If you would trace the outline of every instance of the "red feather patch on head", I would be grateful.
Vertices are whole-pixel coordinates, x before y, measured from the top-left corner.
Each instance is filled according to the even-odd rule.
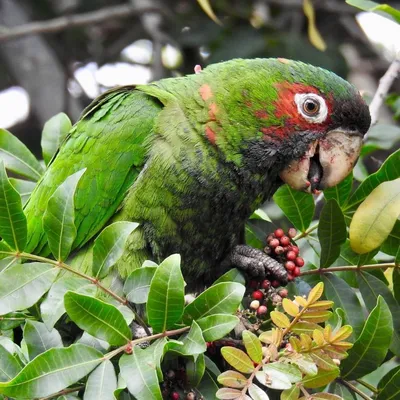
[[[282,121],[282,126],[267,126],[261,129],[265,136],[282,137],[292,133],[294,134],[298,131],[304,131],[308,130],[317,131],[324,131],[331,122],[330,114],[331,114],[333,106],[330,95],[328,97],[322,95],[315,87],[306,85],[299,83],[290,83],[284,82],[275,84],[279,98],[274,103],[275,109],[274,116]],[[328,117],[322,123],[315,123],[307,121],[299,112],[295,99],[295,94],[304,94],[307,93],[311,93],[316,94],[324,98],[328,109]]]

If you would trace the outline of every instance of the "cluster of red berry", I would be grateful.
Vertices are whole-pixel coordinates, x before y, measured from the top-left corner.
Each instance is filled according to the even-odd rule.
[[[266,305],[262,303],[270,298],[273,303],[280,303],[283,298],[287,297],[288,293],[287,289],[283,288],[278,291],[274,289],[280,286],[280,282],[276,280],[272,281],[272,282],[266,279],[260,282],[254,280],[250,281],[250,287],[255,290],[252,292],[251,296],[253,300],[250,304],[249,308],[255,310],[258,317],[263,318],[264,315],[266,315],[268,310]]]
[[[291,240],[298,234],[294,228],[289,229],[286,236],[283,230],[279,228],[267,237],[267,246],[264,251],[283,264],[288,272],[288,280],[291,281],[300,275],[300,268],[304,266],[304,259],[299,256],[299,249],[296,245],[292,245]]]

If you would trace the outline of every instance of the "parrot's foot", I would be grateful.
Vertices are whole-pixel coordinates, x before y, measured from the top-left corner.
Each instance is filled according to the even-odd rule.
[[[282,284],[286,284],[288,280],[287,272],[283,265],[260,250],[246,245],[236,245],[229,258],[229,262],[234,266],[244,271],[249,276],[254,278],[263,279],[266,277],[273,277],[273,279],[277,279]]]

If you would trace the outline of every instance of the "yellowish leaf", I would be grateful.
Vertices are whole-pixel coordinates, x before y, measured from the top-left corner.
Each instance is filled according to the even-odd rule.
[[[332,333],[332,326],[330,325],[326,325],[323,332],[324,334],[325,341],[329,343],[331,341]]]
[[[320,310],[324,310],[332,308],[335,302],[327,300],[321,300],[323,301],[318,301],[315,303],[309,306],[308,305],[308,309],[313,311]]]
[[[386,239],[392,230],[400,213],[400,178],[382,183],[374,189],[357,209],[351,221],[349,233],[351,247],[356,253],[363,254],[369,252],[379,247]]]
[[[333,346],[325,346],[324,348],[324,352],[332,359],[339,359],[339,360],[343,359],[347,357],[347,352],[344,350],[336,348]]]
[[[332,338],[331,339],[331,343],[333,343],[341,341],[347,339],[352,334],[353,330],[353,328],[349,325],[344,325],[335,333],[334,333]]]
[[[310,42],[320,51],[325,51],[327,46],[325,42],[319,32],[316,26],[315,19],[315,13],[313,5],[311,0],[303,0],[303,10],[308,20],[308,34]]]
[[[233,367],[239,371],[245,373],[252,373],[254,369],[253,363],[246,353],[239,349],[232,347],[222,347],[221,352],[224,359]]]
[[[291,331],[297,334],[305,333],[311,336],[312,335],[314,330],[317,329],[322,331],[323,329],[322,327],[314,323],[309,322],[305,321],[301,321],[297,323],[292,327]]]
[[[273,343],[276,347],[280,347],[281,343],[283,339],[283,332],[282,330],[277,328],[273,328],[272,331],[272,345]]]
[[[299,306],[294,303],[290,299],[286,298],[284,298],[282,302],[282,305],[285,312],[291,316],[295,317],[299,312]]]
[[[300,338],[301,344],[303,350],[307,350],[311,349],[312,345],[312,341],[310,336],[305,334],[300,334]]]
[[[290,343],[294,351],[299,352],[300,352],[301,348],[301,345],[300,340],[293,336],[292,335],[289,339],[289,343]]]
[[[323,282],[319,282],[310,292],[307,299],[307,303],[310,305],[314,304],[322,295],[323,294],[324,286]]]
[[[323,333],[321,330],[315,329],[313,332],[313,338],[315,342],[318,346],[323,346],[325,343],[325,341]]]
[[[342,342],[336,342],[333,344],[332,345],[337,349],[345,350],[345,351],[353,347],[353,343],[341,341]]]
[[[325,370],[330,370],[337,369],[337,366],[328,355],[324,354],[321,350],[318,350],[310,352],[310,356],[320,369]]]
[[[221,388],[215,394],[218,399],[223,400],[230,400],[237,399],[240,395],[241,397],[241,391],[236,389],[226,388]]]
[[[335,394],[325,393],[316,393],[312,394],[312,400],[344,400],[343,398]],[[310,398],[307,399],[306,397],[302,397],[297,400],[310,400]]]
[[[306,312],[301,316],[301,320],[303,320],[315,323],[321,323],[326,321],[331,317],[332,313],[333,312],[327,311],[314,311],[310,312]]]
[[[221,21],[218,19],[213,10],[209,2],[209,0],[197,0],[199,4],[203,10],[208,16],[211,19],[216,23],[220,25],[222,25]]]
[[[258,337],[253,333],[249,331],[245,330],[242,334],[243,342],[245,346],[247,353],[253,361],[257,363],[261,363],[262,359],[262,345]]]
[[[267,344],[273,343],[273,330],[268,331],[262,332],[260,336],[259,337],[260,341]]]
[[[293,384],[292,388],[284,390],[281,394],[281,400],[297,400],[300,394],[300,389],[298,386],[294,385]]]
[[[317,375],[311,376],[307,376],[302,380],[303,385],[307,388],[316,388],[327,385],[329,383],[333,381],[339,374],[339,368],[338,368],[331,370],[327,371],[323,370],[319,370]]]
[[[299,296],[295,296],[295,300],[300,306],[305,307],[307,304],[307,300],[303,297]]]
[[[239,389],[244,387],[247,383],[247,378],[243,375],[240,373],[236,371],[228,370],[219,375],[217,379],[218,381],[221,385],[233,388],[237,388]]]
[[[278,311],[272,311],[270,314],[271,318],[273,323],[280,328],[288,328],[290,325],[290,321],[288,317],[284,314]]]

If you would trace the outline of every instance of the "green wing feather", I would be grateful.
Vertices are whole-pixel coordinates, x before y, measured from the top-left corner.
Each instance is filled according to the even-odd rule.
[[[70,175],[83,168],[88,168],[80,181],[75,194],[75,222],[77,229],[77,236],[73,245],[74,249],[80,247],[98,232],[115,212],[124,198],[126,192],[138,175],[146,160],[146,155],[152,141],[154,120],[163,106],[156,99],[130,87],[123,87],[105,93],[85,110],[81,119],[77,122],[53,159],[48,169],[36,187],[25,207],[25,212],[28,222],[28,238],[27,251],[46,253],[46,237],[42,225],[42,219],[49,199],[57,187]]]

